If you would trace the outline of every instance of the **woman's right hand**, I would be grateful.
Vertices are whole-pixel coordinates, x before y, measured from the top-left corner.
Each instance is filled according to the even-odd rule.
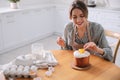
[[[61,47],[65,47],[65,43],[64,39],[63,39],[60,37],[58,37],[57,40],[57,44],[61,46]]]

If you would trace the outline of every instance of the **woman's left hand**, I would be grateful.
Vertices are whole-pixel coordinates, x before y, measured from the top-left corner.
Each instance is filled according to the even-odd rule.
[[[85,50],[86,49],[93,50],[93,51],[97,51],[98,49],[97,45],[93,42],[89,42],[87,43],[83,46]]]

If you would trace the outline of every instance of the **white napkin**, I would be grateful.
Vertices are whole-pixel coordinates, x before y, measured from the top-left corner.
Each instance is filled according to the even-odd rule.
[[[9,63],[9,67],[11,63],[11,65],[15,65],[20,66],[18,65],[26,66],[30,66],[34,65],[38,67],[39,68],[48,68],[50,66],[55,66],[59,63],[58,62],[55,58],[51,51],[44,51],[43,55],[41,55],[37,54],[37,58],[35,58],[36,54],[30,54],[18,56],[18,57]]]
[[[35,65],[40,68],[48,68],[50,66],[55,66],[59,63],[58,62],[53,55],[51,51],[45,51],[43,59],[40,59],[39,61],[39,59],[35,61],[34,62]]]
[[[14,60],[13,64],[18,65],[29,66],[33,65],[34,58],[33,60],[30,56],[26,55],[22,55],[20,56],[19,56]]]

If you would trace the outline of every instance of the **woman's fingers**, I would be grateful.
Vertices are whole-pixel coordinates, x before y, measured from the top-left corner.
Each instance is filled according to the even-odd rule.
[[[59,44],[64,40],[60,37],[57,38],[57,43]]]
[[[89,48],[89,46],[87,42],[83,47],[85,50]]]
[[[58,44],[63,47],[64,47],[65,44],[63,39],[60,37],[58,37],[57,40],[57,44]]]
[[[90,49],[95,50],[97,46],[96,45],[94,42],[89,42],[84,45],[84,49]]]
[[[58,45],[60,41],[60,37],[57,37],[57,43]]]

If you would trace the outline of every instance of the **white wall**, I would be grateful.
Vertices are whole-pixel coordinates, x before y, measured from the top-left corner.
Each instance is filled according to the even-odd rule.
[[[0,9],[1,7],[5,7],[9,6],[9,2],[6,0],[0,0]]]
[[[61,4],[62,5],[69,4],[74,0],[52,0],[52,3],[55,4]]]
[[[21,7],[24,6],[22,7],[27,6],[34,6],[46,4],[51,4],[52,3],[51,0],[21,0],[19,3]]]
[[[68,5],[74,0],[20,0],[19,4],[20,4],[21,7],[28,6],[35,6],[33,5],[37,6],[35,5],[49,4],[57,4],[58,5],[59,4],[64,5]],[[118,0],[93,0],[95,1],[97,6],[101,6],[102,7],[107,6],[112,7],[116,6],[115,7],[117,6],[119,8],[120,8],[119,3],[120,5],[120,1]],[[9,1],[7,0],[0,0],[0,8],[3,7],[9,7]],[[110,6],[109,4],[110,2]],[[115,2],[116,2],[116,3],[115,4]],[[112,4],[113,4],[113,5],[112,6]]]
[[[64,4],[69,4],[74,0],[20,0],[19,4],[21,7],[28,6],[33,6],[45,4],[59,4],[66,5]],[[3,7],[9,7],[9,1],[7,0],[0,0],[0,8]]]
[[[22,6],[34,6],[44,4],[48,4],[52,3],[52,0],[20,0],[19,5]],[[11,3],[7,0],[0,0],[0,8],[3,7],[9,7],[9,3]]]
[[[69,21],[69,13],[68,15],[69,10],[65,7],[61,8],[60,7],[56,7],[55,10],[56,14],[54,15],[56,16],[54,20],[55,24],[54,23],[55,28],[55,32],[63,33],[64,31],[65,23],[66,25]]]
[[[2,24],[1,20],[2,22],[1,17],[0,15],[0,51],[2,49],[3,45],[2,39],[3,41],[2,36]]]

